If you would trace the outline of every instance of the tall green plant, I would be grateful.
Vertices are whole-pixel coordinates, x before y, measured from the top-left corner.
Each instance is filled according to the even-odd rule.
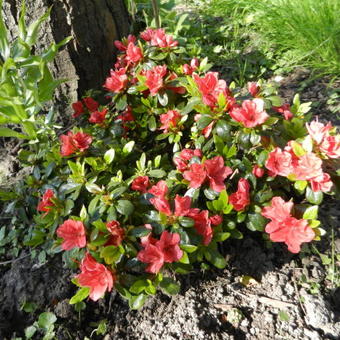
[[[25,1],[23,1],[18,24],[18,36],[11,44],[8,39],[8,34],[0,9],[0,137],[15,137],[25,139],[35,139],[37,130],[36,121],[36,116],[41,110],[44,103],[52,99],[55,88],[61,84],[64,80],[63,79],[55,80],[52,76],[47,64],[53,60],[60,47],[66,44],[72,38],[68,37],[58,43],[53,43],[39,55],[33,53],[32,50],[37,41],[40,25],[49,17],[51,9],[50,9],[36,21],[27,26],[25,22],[25,16],[26,10]],[[20,124],[23,134],[4,126],[1,126],[7,124]],[[0,8],[1,10],[3,1],[0,0]]]

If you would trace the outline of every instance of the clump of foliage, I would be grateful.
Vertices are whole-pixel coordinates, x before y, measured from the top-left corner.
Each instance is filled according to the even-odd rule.
[[[298,253],[303,243],[319,240],[323,232],[317,219],[318,207],[325,193],[330,194],[334,192],[333,180],[337,178],[335,161],[340,155],[340,141],[334,127],[315,121],[310,122],[309,104],[301,104],[297,95],[291,106],[277,96],[274,84],[248,83],[248,91],[241,92],[218,77],[218,73],[209,71],[210,65],[206,59],[188,58],[184,47],[162,29],[147,29],[141,35],[141,41],[132,36],[115,45],[121,52],[114,67],[104,84],[107,103],[100,103],[88,96],[73,104],[77,126],[55,139],[42,139],[39,156],[29,150],[22,151],[20,158],[25,165],[31,157],[35,157],[34,173],[25,181],[32,198],[38,190],[41,194],[39,202],[32,200],[30,210],[38,209],[26,245],[34,247],[47,244],[55,251],[64,250],[64,260],[71,265],[80,267],[80,273],[72,280],[80,288],[70,303],[79,303],[89,296],[95,302],[114,287],[128,301],[131,308],[138,308],[159,288],[170,294],[176,294],[180,289],[170,273],[187,273],[193,270],[195,263],[206,268],[208,263],[222,269],[227,263],[219,249],[219,242],[242,238],[244,233],[251,232],[261,233],[265,242],[284,242],[292,253]]]

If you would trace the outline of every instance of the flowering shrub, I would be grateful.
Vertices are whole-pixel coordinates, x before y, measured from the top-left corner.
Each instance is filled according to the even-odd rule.
[[[223,268],[227,262],[218,249],[218,243],[233,238],[240,239],[248,231],[261,233],[265,241],[285,243],[291,252],[298,253],[303,244],[320,238],[323,232],[317,219],[318,207],[325,194],[335,193],[336,160],[340,155],[340,137],[330,123],[324,124],[316,120],[309,123],[309,104],[300,104],[297,95],[292,105],[285,103],[277,96],[275,87],[270,84],[250,83],[247,92],[240,92],[222,80],[216,72],[210,72],[207,60],[187,59],[184,48],[161,29],[147,29],[138,41],[133,35],[115,45],[121,52],[113,69],[103,85],[106,91],[107,104],[100,104],[91,97],[86,97],[73,105],[77,127],[60,136],[59,141],[44,151],[43,168],[31,183],[42,194],[37,209],[35,229],[27,245],[37,246],[53,236],[55,248],[65,250],[64,261],[79,264],[80,273],[72,280],[80,288],[70,303],[77,303],[88,297],[95,301],[114,288],[129,301],[130,308],[139,308],[149,295],[154,295],[158,286],[169,294],[177,293],[180,287],[169,277],[170,272],[189,273],[195,263],[209,262],[218,268]]]

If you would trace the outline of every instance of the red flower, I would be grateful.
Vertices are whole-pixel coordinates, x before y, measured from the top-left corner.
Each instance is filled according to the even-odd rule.
[[[74,112],[72,116],[75,118],[79,117],[80,115],[84,113],[84,109],[83,105],[81,101],[78,101],[72,104],[72,109],[73,107]]]
[[[124,238],[125,234],[125,233],[124,229],[120,227],[120,223],[117,221],[113,220],[113,221],[108,222],[107,221],[106,226],[111,235],[109,242],[110,244],[115,246],[119,246]]]
[[[266,168],[271,171],[270,172],[270,176],[274,176],[278,175],[283,176],[287,176],[293,172],[292,157],[291,153],[284,151],[277,147],[273,151],[269,153],[268,158],[265,164]]]
[[[91,136],[87,134],[82,132],[78,132],[75,134],[69,131],[67,135],[62,135],[60,136],[61,146],[61,155],[64,156],[68,156],[73,154],[74,153],[79,151],[82,152],[89,148],[90,145],[92,141],[92,137]]]
[[[256,164],[253,168],[252,172],[257,178],[261,178],[264,175],[265,171],[265,170],[257,165]]]
[[[125,89],[126,84],[127,86],[128,78],[126,74],[126,70],[124,68],[120,68],[120,69],[115,71],[111,70],[110,73],[110,77],[107,78],[104,85],[105,89],[106,87],[110,92],[118,93]]]
[[[327,136],[325,137],[320,145],[320,150],[330,158],[340,158],[340,135],[335,135],[337,136]]]
[[[81,221],[77,221],[69,219],[57,228],[57,236],[64,239],[61,246],[63,250],[70,250],[76,247],[82,248],[86,246],[86,237],[84,225]]]
[[[47,189],[44,194],[41,201],[39,203],[37,207],[38,212],[39,211],[48,213],[54,205],[54,204],[51,199],[54,198],[55,198],[53,190],[49,189]]]
[[[191,204],[191,198],[188,196],[180,197],[182,196],[176,195],[175,200],[175,210],[174,215],[177,216],[185,216],[189,213]]]
[[[322,175],[315,177],[310,180],[311,187],[314,192],[320,191],[324,192],[328,192],[332,189],[333,183],[330,179],[330,178],[329,174],[325,173],[322,173]]]
[[[189,186],[191,187],[189,188],[199,188],[205,182],[206,178],[206,170],[203,164],[192,163],[190,166],[190,170],[185,171],[183,174],[184,179],[185,179],[190,182]]]
[[[288,245],[288,250],[294,253],[298,253],[300,250],[301,243],[305,242],[309,242],[313,240],[315,236],[313,229],[308,225],[308,221],[303,219],[298,220],[290,215],[290,212],[293,206],[293,202],[286,202],[280,197],[272,197],[271,206],[263,208],[262,215],[272,220],[271,222],[267,224],[265,231],[270,234],[270,239],[274,242],[284,242]]]
[[[181,118],[181,114],[178,111],[174,110],[170,110],[165,114],[161,114],[160,116],[160,120],[162,124],[160,128],[158,129],[163,130],[165,130],[162,132],[166,133],[169,131],[168,130],[173,128],[177,126],[177,124]]]
[[[266,121],[269,116],[264,109],[264,100],[257,98],[251,100],[246,100],[242,103],[242,107],[234,107],[230,112],[230,116],[236,121],[240,122],[246,127],[251,128],[262,124]]]
[[[151,41],[152,38],[154,33],[154,29],[149,28],[148,27],[145,31],[140,34],[140,36],[143,40],[147,41]]]
[[[221,156],[217,156],[213,158],[204,162],[204,164],[206,171],[207,177],[209,181],[210,188],[217,192],[220,192],[225,189],[224,181],[232,172],[231,168],[224,166],[224,160]]]
[[[145,248],[139,252],[137,256],[139,261],[150,264],[146,267],[146,272],[157,274],[165,263],[170,263],[178,261],[183,255],[183,251],[179,248],[180,236],[179,234],[175,233],[172,234],[167,231],[163,231],[161,235],[160,240],[155,242],[152,237],[151,242],[145,242],[141,245]]]
[[[115,277],[104,265],[97,262],[95,260],[88,252],[82,261],[80,268],[82,272],[76,276],[76,278],[80,286],[86,287],[90,287],[90,293],[89,297],[94,301],[96,301],[102,297],[106,291],[111,291],[113,286],[113,282],[115,281]]]
[[[115,118],[118,120],[119,120],[119,119],[123,121],[123,122],[127,122],[134,121],[135,119],[132,113],[132,110],[130,106],[127,106],[127,107],[124,112],[120,115]]]
[[[90,118],[89,117],[89,122],[96,124],[102,124],[105,120],[106,115],[108,111],[108,109],[106,108],[101,111],[96,111],[92,112]]]
[[[192,75],[193,72],[196,71],[199,66],[199,60],[197,58],[193,58],[190,63],[190,65],[186,64],[183,65],[183,73],[187,75]]]
[[[166,75],[167,71],[167,67],[168,66],[165,65],[161,66],[155,66],[151,69],[146,71],[145,74],[146,78],[145,85],[149,88],[151,96],[155,96],[158,92],[163,86],[163,77]]]
[[[151,187],[151,188],[148,192],[157,197],[162,197],[166,196],[167,192],[168,192],[168,188],[166,182],[163,180],[161,180],[155,185]]]
[[[130,42],[128,45],[126,52],[126,61],[134,64],[136,63],[143,58],[143,54],[141,49],[140,48],[140,47],[134,45],[134,43]]]
[[[187,216],[193,219],[195,223],[194,227],[198,234],[202,236],[204,238],[203,239],[202,243],[207,246],[211,241],[213,236],[213,231],[211,225],[211,220],[208,215],[208,210],[199,211],[199,209],[191,209],[188,215]]]
[[[157,196],[155,197],[150,199],[150,201],[158,211],[163,213],[168,216],[172,215],[169,201],[166,198],[162,197],[157,197]]]
[[[131,189],[142,193],[146,193],[150,184],[149,177],[147,176],[140,176],[136,178],[135,178],[132,183],[131,185]]]
[[[210,217],[211,224],[216,226],[221,224],[223,221],[223,217],[219,215],[215,215]]]
[[[218,80],[218,72],[209,72],[203,77],[205,78],[200,78],[197,74],[193,74],[193,77],[203,97],[203,102],[207,105],[213,107],[216,103],[220,93],[223,93],[226,98],[229,93],[225,80]]]
[[[174,162],[177,168],[180,172],[183,172],[188,169],[188,161],[189,161],[194,157],[202,157],[202,151],[199,149],[192,150],[190,149],[183,149],[180,154],[179,157],[175,157],[174,160]]]
[[[257,82],[248,82],[248,90],[252,97],[256,97],[260,90],[260,87]]]
[[[130,34],[127,39],[123,39],[123,41],[122,42],[117,40],[115,41],[114,42],[115,47],[116,46],[118,50],[122,51],[126,51],[129,43],[133,43],[133,45],[136,41],[136,37],[135,36]]]
[[[292,119],[294,115],[293,114],[290,110],[290,105],[288,104],[282,104],[284,105],[278,107],[272,106],[273,110],[283,115],[285,120],[289,120]]]
[[[230,195],[229,200],[230,204],[232,204],[234,209],[237,211],[241,211],[245,209],[245,207],[249,205],[250,203],[250,198],[249,194],[250,186],[247,180],[243,178],[241,178],[238,183],[238,191]]]
[[[190,165],[190,170],[184,172],[183,177],[190,182],[190,188],[199,188],[207,179],[209,182],[210,188],[216,191],[216,192],[220,192],[225,189],[224,181],[226,177],[230,175],[232,171],[229,167],[225,167],[223,158],[221,156],[217,156],[213,158],[204,162],[204,164],[200,164],[194,163]]]
[[[86,97],[82,99],[84,100],[83,101],[88,110],[91,112],[97,111],[98,107],[99,107],[99,103],[92,98],[90,97]]]

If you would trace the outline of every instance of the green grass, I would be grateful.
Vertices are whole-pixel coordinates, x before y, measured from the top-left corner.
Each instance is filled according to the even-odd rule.
[[[287,65],[296,66],[305,66],[313,68],[320,71],[325,74],[340,75],[340,0],[261,0],[257,5],[255,19],[255,25],[256,29],[264,39],[281,53]]]

